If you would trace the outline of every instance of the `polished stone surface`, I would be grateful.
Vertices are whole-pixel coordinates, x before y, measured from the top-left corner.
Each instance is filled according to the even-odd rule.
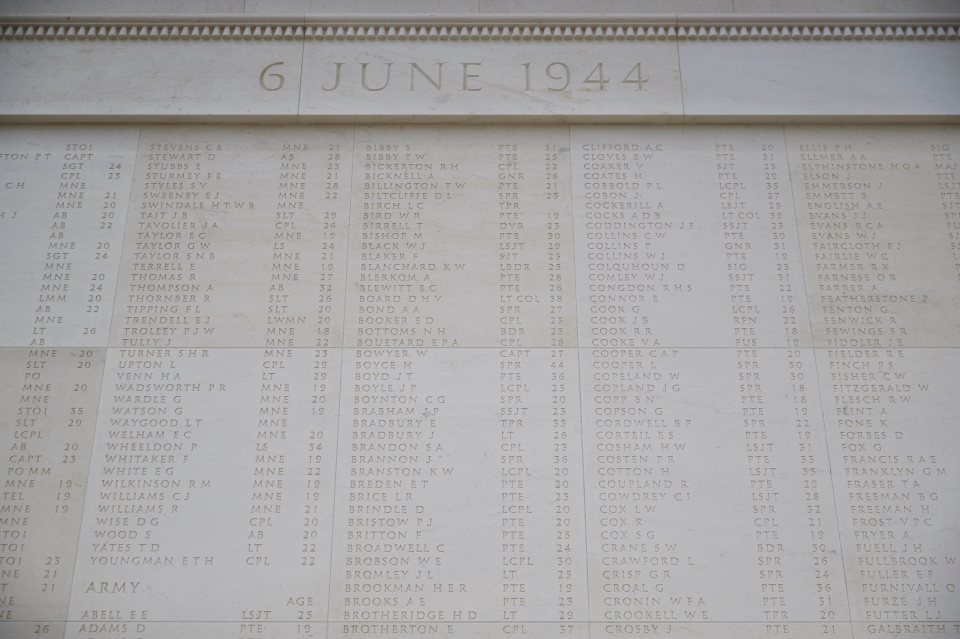
[[[943,126],[115,126],[13,127],[0,128],[0,287],[0,439],[7,451],[0,466],[0,635],[16,637],[543,637],[844,637],[957,636],[959,620],[957,423],[960,374],[960,129]]]

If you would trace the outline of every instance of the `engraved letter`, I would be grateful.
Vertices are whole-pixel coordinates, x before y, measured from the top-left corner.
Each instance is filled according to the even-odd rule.
[[[437,74],[436,81],[432,78],[416,63],[411,63],[410,80],[410,90],[414,91],[414,85],[415,71],[419,73],[438,90],[440,90],[442,85],[442,68],[445,63],[439,62],[441,63],[437,63]]]
[[[264,90],[271,91],[276,91],[283,87],[285,79],[284,76],[278,73],[266,73],[272,68],[277,66],[284,65],[284,61],[279,61],[267,65],[261,72],[259,79],[259,84]],[[268,86],[267,79],[272,79],[272,86]]]
[[[482,64],[478,62],[467,62],[462,64],[463,70],[462,91],[480,91],[482,87],[478,85],[476,86],[470,86],[470,79],[479,79],[479,74],[475,73],[471,73],[470,67],[475,66],[479,67]]]
[[[363,62],[365,63],[361,63],[361,79],[363,88],[369,91],[381,91],[389,85],[392,66],[392,63],[386,63],[386,77],[382,86],[376,88],[372,88],[368,85],[367,78],[367,68],[370,63]]]
[[[337,89],[340,83],[341,74],[342,62],[336,62],[335,65],[335,75],[334,82],[332,86],[325,86],[321,85],[321,89],[324,91],[333,91]]]

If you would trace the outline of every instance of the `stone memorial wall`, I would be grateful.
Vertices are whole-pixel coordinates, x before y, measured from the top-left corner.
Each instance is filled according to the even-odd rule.
[[[538,126],[374,125],[326,126],[98,125],[0,127],[0,447],[0,636],[138,638],[531,637],[784,637],[960,636],[960,449],[960,128],[953,126]]]

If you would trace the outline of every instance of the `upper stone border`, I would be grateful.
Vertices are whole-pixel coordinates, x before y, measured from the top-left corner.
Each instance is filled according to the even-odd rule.
[[[586,16],[521,18],[515,17],[492,17],[412,20],[408,17],[330,18],[296,20],[217,17],[182,20],[166,18],[66,18],[34,17],[0,18],[0,40],[95,40],[114,41],[202,40],[206,41],[301,40],[489,41],[624,40],[747,41],[857,41],[960,40],[960,16],[793,16],[686,16],[644,20],[634,16],[609,16]]]

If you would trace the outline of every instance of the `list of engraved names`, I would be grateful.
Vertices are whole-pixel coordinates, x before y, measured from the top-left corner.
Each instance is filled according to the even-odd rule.
[[[674,126],[155,126],[6,127],[0,130],[0,294],[5,321],[0,326],[0,635],[15,637],[137,638],[556,637],[960,637],[958,416],[960,412],[960,130],[954,127]]]

